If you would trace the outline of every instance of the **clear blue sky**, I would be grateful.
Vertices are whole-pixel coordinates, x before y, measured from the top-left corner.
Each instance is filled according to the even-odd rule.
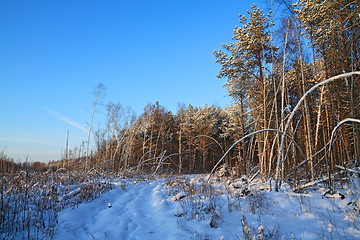
[[[161,105],[175,113],[179,102],[199,106],[215,104],[222,107],[231,103],[222,85],[224,81],[216,78],[220,66],[214,63],[213,50],[220,49],[222,43],[229,43],[234,28],[238,23],[238,13],[245,14],[254,2],[245,0],[205,1],[184,0],[180,1],[148,1],[91,1],[87,0],[55,1],[25,1],[2,0],[0,4],[0,84],[1,88],[0,101],[0,150],[16,160],[24,161],[28,154],[30,161],[58,160],[65,145],[67,128],[70,132],[70,147],[79,146],[87,137],[86,131],[91,115],[92,92],[98,83],[102,82],[106,88],[105,104],[110,101],[130,107],[139,115],[147,104],[159,101]],[[104,122],[105,111],[97,113],[95,127]]]

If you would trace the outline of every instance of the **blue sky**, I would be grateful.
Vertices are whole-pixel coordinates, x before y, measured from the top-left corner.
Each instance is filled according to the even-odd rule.
[[[91,1],[87,0],[65,1],[22,1],[2,0],[0,4],[0,77],[1,90],[0,99],[0,150],[16,160],[24,161],[27,155],[30,161],[58,160],[65,145],[67,128],[70,133],[70,147],[79,146],[87,137],[87,131],[91,115],[92,93],[97,83],[102,82],[106,88],[106,96],[102,102],[119,102],[140,114],[147,103],[158,101],[169,110],[175,113],[179,103],[201,106],[214,104],[222,107],[231,103],[222,85],[224,81],[216,78],[220,66],[214,63],[213,50],[220,49],[222,43],[229,43],[234,28],[238,23],[238,13],[245,14],[254,1],[187,1]],[[96,128],[103,121],[106,112],[100,110],[97,114],[94,123]]]

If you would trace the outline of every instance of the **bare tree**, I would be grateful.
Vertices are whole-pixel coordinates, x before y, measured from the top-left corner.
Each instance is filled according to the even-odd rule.
[[[105,88],[103,84],[101,83],[99,83],[96,87],[94,92],[94,96],[93,109],[90,123],[88,135],[87,144],[86,157],[87,155],[86,165],[86,169],[89,169],[90,165],[89,147],[90,139],[92,128],[93,121],[96,109],[96,107],[101,99],[102,99],[104,94]]]

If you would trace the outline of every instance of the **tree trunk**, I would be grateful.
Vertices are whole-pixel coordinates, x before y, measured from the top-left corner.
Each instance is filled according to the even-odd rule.
[[[87,156],[86,164],[85,167],[87,171],[90,167],[89,149],[90,138],[92,129],[93,120],[96,109],[97,104],[101,93],[103,89],[103,85],[100,83],[97,87],[97,91],[94,103],[94,106],[91,118],[89,130],[88,134],[87,145],[87,152],[86,150]]]

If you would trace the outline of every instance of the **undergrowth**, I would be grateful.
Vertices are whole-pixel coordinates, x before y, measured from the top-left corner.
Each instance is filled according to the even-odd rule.
[[[357,187],[360,186],[358,177],[353,179],[341,190],[346,196],[345,200],[341,200],[343,195],[334,193],[328,197],[325,193],[326,185],[318,186],[309,190],[305,193],[292,192],[290,186],[286,186],[281,192],[266,191],[269,187],[270,182],[264,182],[258,179],[250,183],[243,177],[238,179],[213,177],[208,180],[204,175],[196,176],[169,178],[166,183],[167,190],[171,200],[178,204],[177,214],[179,226],[184,226],[187,221],[204,221],[212,228],[223,228],[228,220],[224,220],[227,214],[237,213],[240,233],[234,233],[234,237],[240,239],[299,239],[303,236],[297,236],[288,228],[288,224],[284,223],[285,229],[281,229],[282,223],[270,220],[285,217],[290,217],[292,221],[298,221],[304,224],[303,218],[309,217],[317,219],[320,228],[310,226],[306,227],[315,234],[319,234],[320,239],[336,238],[348,240],[346,232],[355,229],[359,230],[359,192]],[[194,229],[194,236],[205,236],[200,229]],[[341,216],[345,217],[346,222],[336,220]]]
[[[106,181],[97,175],[91,174],[85,174],[78,172],[50,172],[27,172],[21,171],[20,173],[2,174],[0,181],[0,239],[47,239],[52,237],[55,233],[58,222],[58,214],[61,209],[68,206],[74,206],[85,201],[90,201],[96,198],[102,193],[110,190],[112,186],[109,181]]]

